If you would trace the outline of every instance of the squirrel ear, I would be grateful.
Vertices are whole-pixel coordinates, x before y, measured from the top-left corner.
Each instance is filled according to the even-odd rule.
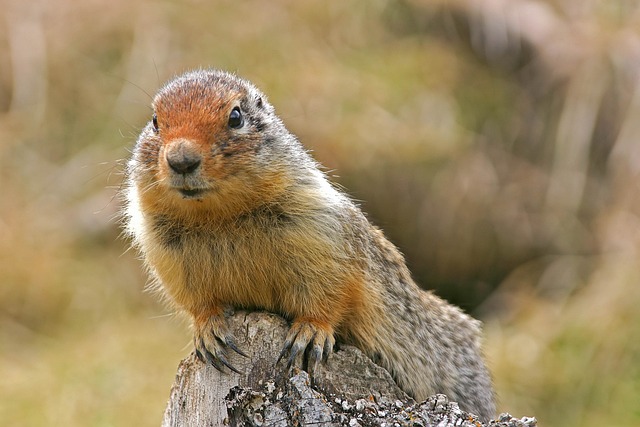
[[[256,104],[258,108],[263,108],[263,101],[261,97],[258,97],[256,101]]]

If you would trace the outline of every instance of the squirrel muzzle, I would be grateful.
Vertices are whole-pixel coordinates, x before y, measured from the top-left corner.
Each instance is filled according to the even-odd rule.
[[[181,138],[171,142],[166,149],[166,161],[173,173],[185,175],[193,173],[200,165],[202,161],[202,157],[195,146],[190,140]]]
[[[197,146],[193,141],[183,138],[178,138],[168,143],[165,148],[165,158],[168,172],[170,177],[169,181],[171,186],[177,190],[186,198],[194,198],[199,196],[205,191],[207,186],[201,174],[202,156]]]

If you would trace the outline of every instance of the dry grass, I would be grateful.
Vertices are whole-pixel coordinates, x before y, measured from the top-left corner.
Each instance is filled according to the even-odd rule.
[[[287,124],[301,139],[402,248],[418,280],[485,319],[488,351],[501,400],[500,409],[519,415],[536,415],[543,425],[640,425],[640,262],[640,203],[637,195],[640,169],[640,10],[634,1],[527,0],[451,1],[387,0],[343,2],[202,2],[3,0],[0,5],[0,372],[0,417],[6,425],[158,425],[178,361],[190,351],[187,327],[142,289],[146,280],[133,253],[126,251],[115,220],[122,165],[140,127],[149,119],[149,98],[165,79],[188,68],[213,66],[236,71],[263,87]]]

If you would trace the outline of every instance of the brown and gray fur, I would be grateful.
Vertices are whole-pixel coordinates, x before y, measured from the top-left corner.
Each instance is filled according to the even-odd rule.
[[[435,393],[445,393],[467,410],[487,419],[494,416],[495,407],[490,377],[482,359],[480,347],[480,323],[438,297],[416,286],[401,254],[346,195],[331,185],[317,164],[277,116],[264,95],[250,83],[228,73],[214,70],[201,70],[185,74],[167,83],[153,99],[154,119],[142,131],[129,162],[125,212],[126,226],[157,284],[167,293],[169,300],[192,316],[197,356],[219,368],[229,366],[224,353],[230,348],[240,353],[227,330],[224,314],[227,307],[269,310],[293,320],[285,348],[292,358],[308,349],[311,367],[331,352],[335,337],[357,346],[390,372],[402,389],[419,401]],[[245,120],[241,127],[229,118],[235,108]]]

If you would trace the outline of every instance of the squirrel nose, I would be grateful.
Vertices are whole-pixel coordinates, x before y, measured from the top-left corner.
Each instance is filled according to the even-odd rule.
[[[184,141],[180,141],[171,145],[166,154],[166,159],[169,166],[174,172],[181,174],[189,174],[196,170],[201,163],[201,155],[192,148],[189,144]]]

